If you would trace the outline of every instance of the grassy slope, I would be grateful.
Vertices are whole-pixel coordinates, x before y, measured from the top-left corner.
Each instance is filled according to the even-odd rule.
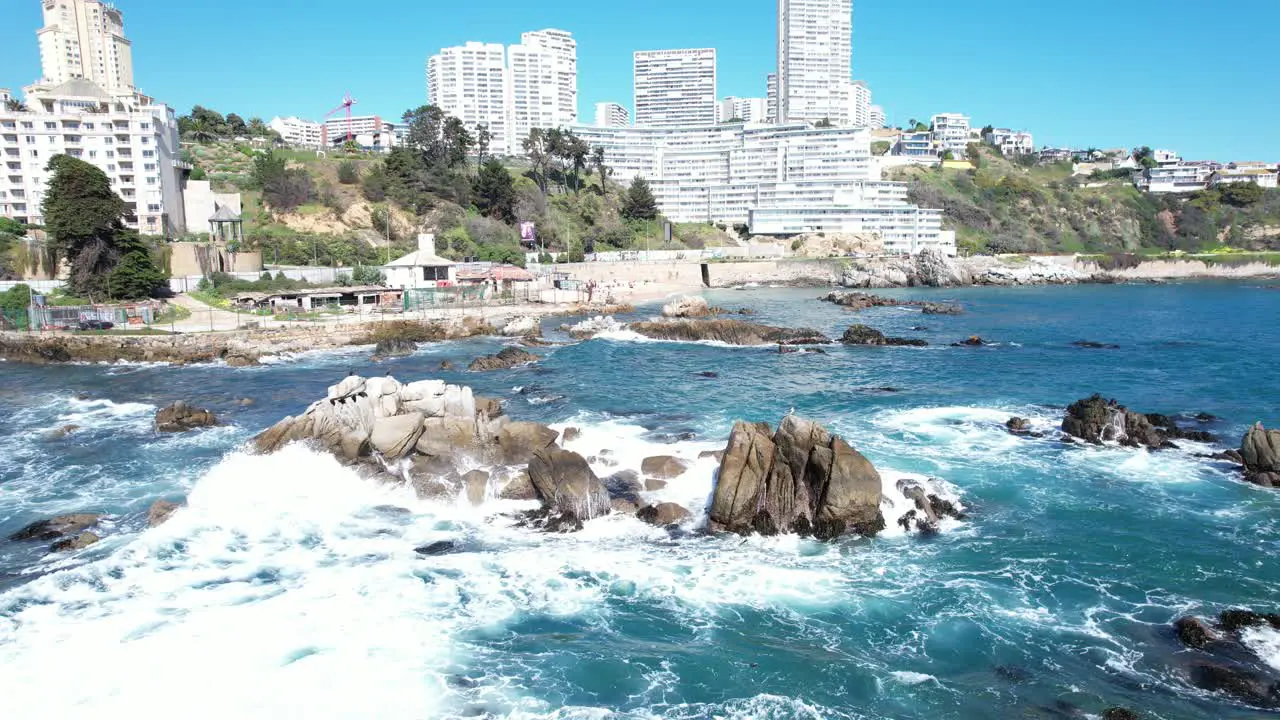
[[[1215,204],[1208,213],[1187,206],[1188,199],[1139,193],[1127,180],[1098,181],[1072,176],[1069,164],[1022,168],[984,147],[980,168],[968,171],[900,167],[889,172],[888,179],[911,181],[911,198],[921,206],[943,208],[946,226],[957,231],[958,244],[972,252],[1131,252],[1208,249],[1223,242],[1252,249],[1267,249],[1267,241],[1257,241],[1249,229],[1280,223],[1280,193],[1272,190],[1265,201],[1243,211]]]

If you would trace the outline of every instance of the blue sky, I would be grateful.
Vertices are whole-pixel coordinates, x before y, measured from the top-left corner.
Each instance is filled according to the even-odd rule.
[[[1280,0],[1235,0],[1207,4],[1199,0],[914,0],[854,0],[854,77],[867,80],[893,125],[947,110],[969,113],[978,125],[989,123],[1034,131],[1037,144],[1113,147],[1143,144],[1174,149],[1189,158],[1280,160],[1280,56],[1273,35],[1280,22]],[[347,89],[359,100],[357,111],[393,118],[425,101],[424,59],[440,47],[475,40],[513,44],[524,30],[554,27],[573,32],[579,47],[580,116],[590,123],[595,101],[615,100],[631,107],[631,51],[638,49],[716,47],[720,95],[764,96],[766,75],[775,65],[776,0],[470,0],[460,3],[433,0],[392,0],[363,6],[346,0],[117,0],[134,46],[135,79],[145,91],[185,112],[195,103],[248,116],[296,115],[316,119],[338,104]],[[0,0],[6,42],[0,44],[0,85],[18,89],[40,75],[35,31],[41,24],[40,0]]]

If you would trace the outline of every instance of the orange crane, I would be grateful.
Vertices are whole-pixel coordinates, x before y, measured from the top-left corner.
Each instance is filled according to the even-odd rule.
[[[347,130],[346,141],[349,142],[353,139],[351,112],[351,107],[359,101],[353,99],[348,91],[345,93],[342,104],[325,114],[326,119],[338,112],[345,110],[347,125]]]

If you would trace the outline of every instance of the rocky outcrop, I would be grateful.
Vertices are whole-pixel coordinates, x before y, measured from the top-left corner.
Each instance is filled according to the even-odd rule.
[[[869,461],[843,441],[815,423],[788,415],[774,433],[768,425],[738,422],[731,433],[721,465],[711,504],[710,519],[712,528],[744,534],[754,532],[766,535],[792,532],[829,539],[849,532],[871,537],[884,528],[884,519],[880,511],[881,477]]]
[[[619,331],[624,327],[610,315],[598,315],[582,321],[572,326],[566,326],[562,328],[572,338],[578,340],[587,340],[603,332]]]
[[[467,368],[472,371],[488,371],[513,368],[517,366],[535,362],[539,360],[539,356],[517,347],[506,347],[493,355],[478,357]]]
[[[1243,437],[1240,450],[1240,455],[1243,462],[1245,477],[1248,481],[1265,487],[1280,488],[1280,430],[1266,430],[1261,423],[1256,423]]]
[[[1113,442],[1132,447],[1145,447],[1154,449],[1176,447],[1172,440],[1183,439],[1198,442],[1215,442],[1215,436],[1203,430],[1186,430],[1177,425],[1176,421],[1166,415],[1137,413],[1118,404],[1114,399],[1108,400],[1096,394],[1088,398],[1077,401],[1068,407],[1062,426],[1063,432],[1072,437],[1094,444]]]
[[[681,476],[687,471],[688,465],[684,460],[671,456],[654,456],[643,459],[641,466],[641,473],[646,477],[666,480]]]
[[[1192,651],[1186,671],[1187,678],[1194,685],[1204,690],[1226,694],[1237,700],[1256,707],[1271,709],[1280,708],[1280,674],[1243,641],[1249,631],[1258,628],[1280,630],[1280,614],[1265,614],[1235,609],[1222,612],[1215,626],[1199,618],[1191,616],[1180,618],[1174,623],[1174,630],[1181,643]]]
[[[950,345],[953,347],[982,347],[991,345],[991,343],[976,335],[974,335],[960,341],[955,342]]]
[[[178,401],[167,407],[158,410],[155,417],[155,427],[157,431],[171,433],[188,431],[196,428],[215,426],[217,421],[213,413],[206,409],[192,407],[183,401]]]
[[[76,513],[63,515],[32,523],[9,536],[8,540],[21,542],[28,541],[44,541],[55,540],[72,535],[77,535],[83,531],[97,524],[103,516],[99,514],[89,513]]]
[[[561,527],[572,525],[581,526],[581,522],[607,514],[611,511],[609,494],[583,457],[576,453],[555,447],[548,447],[535,452],[528,468],[530,480],[545,509],[556,516],[557,522]]]
[[[1031,424],[1029,420],[1025,418],[1015,416],[1006,421],[1005,426],[1011,434],[1018,435],[1027,435],[1031,433]]]
[[[890,298],[867,293],[834,291],[819,299],[856,311],[876,307],[921,307],[923,314],[946,315],[955,315],[962,314],[963,310],[960,306],[952,304],[904,299]]]
[[[882,288],[915,286],[932,287],[946,287],[976,285],[1014,285],[1065,284],[1096,281],[1102,278],[1050,260],[1033,256],[1018,256],[1007,259],[993,256],[974,256],[963,258],[952,258],[935,248],[927,248],[913,257],[862,259],[853,260],[843,271],[840,281],[841,286],[855,288]]]
[[[840,342],[847,345],[888,346],[928,346],[927,340],[896,337],[888,337],[879,331],[863,324],[856,324],[849,327],[842,336]]]
[[[707,319],[703,320],[678,320],[639,322],[630,325],[629,329],[641,335],[654,339],[676,341],[714,341],[732,345],[750,346],[755,345],[800,345],[829,344],[831,340],[818,331],[806,328],[793,329],[757,324],[734,319]]]
[[[681,505],[669,502],[665,502],[655,505],[645,506],[636,512],[636,517],[642,521],[655,526],[662,527],[681,524],[691,517],[691,513]]]
[[[522,316],[511,319],[503,326],[500,332],[501,335],[509,337],[537,337],[541,335],[541,326],[540,321],[537,317],[531,316]]]

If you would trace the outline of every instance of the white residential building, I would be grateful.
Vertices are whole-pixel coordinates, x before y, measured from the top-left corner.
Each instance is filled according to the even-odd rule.
[[[766,80],[766,89],[767,103],[766,122],[775,123],[778,121],[778,82],[776,73],[768,73]]]
[[[37,31],[42,65],[42,78],[37,85],[56,86],[74,79],[83,79],[93,82],[111,96],[135,92],[130,41],[125,37],[121,11],[108,3],[97,0],[43,0],[43,27]]]
[[[1153,193],[1177,193],[1192,192],[1207,189],[1213,173],[1212,169],[1201,165],[1183,164],[1179,162],[1140,170],[1133,173],[1132,177],[1134,185],[1140,190]]]
[[[132,93],[113,96],[88,79],[76,78],[54,86],[36,86],[26,96],[27,111],[10,111],[0,106],[0,215],[32,224],[43,224],[41,205],[51,173],[46,169],[52,156],[64,154],[89,162],[106,172],[113,190],[126,202],[125,225],[145,234],[178,235],[185,231],[182,182],[184,165],[180,163],[176,116],[173,109]]]
[[[735,119],[753,123],[763,123],[768,122],[767,98],[742,98],[729,96],[717,102],[717,122],[724,122]]]
[[[618,103],[608,102],[602,102],[595,105],[595,125],[599,127],[626,127],[629,123],[629,114],[626,108]]]
[[[1250,162],[1252,163],[1230,163],[1225,167],[1219,169],[1212,175],[1211,184],[1217,186],[1225,184],[1246,183],[1253,183],[1263,188],[1277,188],[1280,177],[1276,166]]]
[[[341,145],[350,139],[362,148],[381,151],[389,151],[396,144],[395,126],[376,115],[354,116],[348,118],[344,115],[336,115],[325,120],[321,127],[321,146],[326,147]]]
[[[716,120],[716,50],[708,48],[647,51],[635,51],[634,56],[634,119],[637,126],[662,126],[683,127],[714,124]]]
[[[967,151],[967,147],[971,140],[970,117],[957,113],[942,113],[932,117],[932,134],[934,142],[938,145],[940,154],[950,150],[957,159],[964,157]]]
[[[323,131],[321,123],[304,120],[293,116],[285,118],[279,117],[274,118],[267,124],[270,128],[278,133],[286,144],[310,148],[318,148],[323,146]]]
[[[886,128],[887,120],[883,107],[876,105],[871,105],[868,110],[868,126],[874,130]]]
[[[982,138],[989,144],[997,148],[1006,156],[1014,156],[1030,154],[1034,152],[1034,145],[1032,133],[1017,131],[1004,128],[996,128]]]
[[[522,33],[521,46],[513,46],[509,50],[521,47],[542,51],[550,56],[551,61],[554,98],[553,109],[553,125],[547,127],[565,126],[578,123],[578,102],[576,42],[568,31],[553,29],[545,29],[537,31]],[[520,78],[518,74],[513,74],[512,82],[518,84]],[[520,101],[518,87],[514,97],[518,105]]]
[[[578,101],[576,43],[571,34],[563,30],[547,29],[523,33],[521,43],[504,48],[501,44],[469,42],[462,46],[445,48],[427,60],[427,100],[474,130],[481,125],[487,126],[491,136],[491,152],[497,155],[519,154],[522,143],[532,129],[560,127],[577,122]]]
[[[614,177],[624,185],[636,176],[646,178],[665,217],[681,222],[747,223],[754,234],[788,235],[805,232],[851,232],[877,234],[891,253],[912,253],[932,245],[954,255],[954,234],[942,230],[940,210],[921,209],[907,202],[907,184],[881,181],[871,155],[869,130],[851,128],[813,128],[807,124],[761,125],[729,123],[688,127],[574,128],[590,145],[602,147]]]
[[[483,124],[487,126],[491,136],[490,152],[496,155],[512,154],[507,95],[506,53],[503,44],[469,42],[461,46],[444,48],[427,60],[428,101],[473,129]]]
[[[1152,151],[1152,158],[1158,166],[1163,167],[1180,165],[1183,161],[1178,154],[1174,151],[1163,149],[1157,149]]]
[[[871,99],[872,95],[868,86],[864,81],[858,80],[850,84],[847,96],[849,105],[846,115],[846,124],[855,127],[873,128],[870,112],[872,105]]]
[[[13,98],[10,88],[0,88],[0,105],[10,102]]]
[[[837,126],[849,125],[848,113],[852,66],[852,0],[778,0],[777,94],[778,98],[777,118],[779,123],[802,122],[815,123],[825,120]]]

